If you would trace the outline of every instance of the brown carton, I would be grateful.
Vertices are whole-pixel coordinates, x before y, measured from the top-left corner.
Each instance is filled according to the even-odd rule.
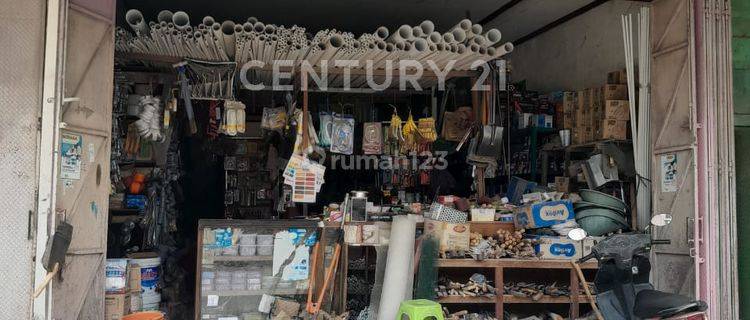
[[[608,84],[603,87],[603,100],[628,100],[628,92],[627,85],[615,84]]]
[[[601,109],[597,118],[600,119],[608,119],[626,121],[630,120],[629,100],[607,100],[604,105]]]
[[[570,185],[570,177],[560,176],[556,176],[555,179],[555,183],[556,191],[559,192],[564,192],[566,193],[571,192]]]
[[[124,294],[105,294],[105,320],[119,320],[130,313],[131,302],[130,301],[130,296],[129,292]]]
[[[627,74],[626,69],[623,69],[614,71],[608,73],[607,78],[607,84],[627,84]]]
[[[606,119],[608,120],[600,120],[599,125],[596,131],[596,139],[604,139],[625,140],[627,137],[627,133],[628,121],[616,120]]]

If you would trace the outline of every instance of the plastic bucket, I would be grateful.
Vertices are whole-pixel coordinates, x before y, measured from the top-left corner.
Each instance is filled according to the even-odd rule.
[[[156,311],[150,311],[146,312],[140,312],[127,315],[122,318],[122,320],[162,320],[164,319],[164,315],[160,312]]]
[[[158,287],[160,276],[160,265],[161,261],[159,257],[150,257],[146,258],[137,258],[131,259],[132,264],[137,264],[140,269],[141,277],[141,296],[142,310],[146,311],[159,310],[159,306],[161,301],[161,296],[158,291]]]

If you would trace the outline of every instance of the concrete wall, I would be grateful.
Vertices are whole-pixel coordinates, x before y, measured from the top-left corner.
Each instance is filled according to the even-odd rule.
[[[620,16],[624,13],[636,13],[641,6],[636,2],[616,0],[604,4],[516,47],[514,52],[510,55],[513,71],[512,77],[514,81],[527,80],[528,89],[543,91],[574,90],[605,84],[607,72],[625,67],[621,20]]]

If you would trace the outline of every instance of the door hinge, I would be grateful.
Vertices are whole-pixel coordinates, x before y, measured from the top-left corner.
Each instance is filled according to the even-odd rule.
[[[28,217],[27,240],[32,240],[34,239],[35,231],[35,222],[34,224],[35,218],[34,211],[29,209],[28,213]]]

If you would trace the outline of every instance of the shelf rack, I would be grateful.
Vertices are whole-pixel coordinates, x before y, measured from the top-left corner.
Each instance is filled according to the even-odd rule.
[[[536,269],[547,270],[552,269],[569,270],[570,276],[570,296],[558,297],[545,296],[535,302],[529,298],[523,298],[510,295],[499,295],[495,297],[473,297],[451,296],[438,298],[438,302],[445,304],[495,304],[495,312],[497,320],[503,318],[505,304],[570,304],[570,318],[577,318],[579,314],[579,304],[587,302],[587,298],[579,292],[578,275],[569,260],[540,260],[518,259],[491,259],[479,261],[470,259],[438,259],[438,268],[479,268],[494,269],[494,282],[496,288],[504,288],[504,269]],[[599,265],[595,262],[588,262],[578,265],[585,270],[597,269]]]

